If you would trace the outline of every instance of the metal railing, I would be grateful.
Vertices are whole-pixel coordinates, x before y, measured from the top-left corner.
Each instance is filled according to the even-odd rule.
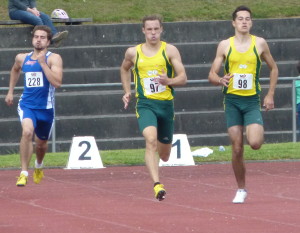
[[[279,76],[278,81],[292,81],[292,115],[293,113],[292,120],[292,134],[293,142],[297,142],[297,136],[296,115],[296,99],[295,82],[296,80],[300,80],[300,77],[280,77]],[[60,87],[62,88],[78,88],[99,87],[122,87],[122,83],[95,83],[91,84],[65,84]],[[56,152],[56,134],[55,119],[54,122],[52,133],[52,152]],[[210,81],[206,80],[188,80],[187,83],[190,84],[196,84],[207,83]],[[260,78],[260,82],[261,81],[265,82],[271,80],[268,78]],[[6,87],[0,87],[0,91],[4,91],[9,89]],[[22,87],[15,87],[16,90],[21,90],[24,88]],[[134,85],[133,81],[130,85]]]

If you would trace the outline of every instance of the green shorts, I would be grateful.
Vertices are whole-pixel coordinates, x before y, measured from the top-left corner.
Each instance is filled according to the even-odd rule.
[[[227,125],[227,128],[237,125],[247,126],[247,125],[255,123],[262,125],[263,125],[263,121],[261,111],[260,95],[248,96],[240,96],[228,94],[224,96],[224,106]]]
[[[174,107],[173,100],[169,101],[165,101],[148,99],[138,99],[136,106],[136,113],[140,132],[142,133],[145,128],[149,126],[153,126],[157,128],[157,137],[160,143],[168,144],[172,143],[173,134],[174,130]]]

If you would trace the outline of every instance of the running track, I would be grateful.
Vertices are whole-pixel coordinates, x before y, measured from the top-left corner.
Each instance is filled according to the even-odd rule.
[[[34,184],[31,175],[27,187],[16,187],[15,183],[19,170],[0,170],[0,176],[1,183],[0,190],[0,233],[7,233],[118,233],[133,233],[137,232],[158,233],[182,233],[186,232],[221,233],[300,233],[300,162],[274,162],[270,163],[247,163],[248,198],[245,204],[232,204],[231,202],[236,190],[235,182],[230,164],[211,164],[183,167],[161,167],[161,182],[165,184],[167,191],[166,199],[160,203],[154,199],[151,181],[144,166],[121,167],[110,167],[102,169],[81,170],[45,169],[45,179],[38,185]]]

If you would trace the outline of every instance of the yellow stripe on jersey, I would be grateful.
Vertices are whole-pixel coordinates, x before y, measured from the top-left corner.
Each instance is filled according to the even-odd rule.
[[[248,50],[242,53],[236,50],[234,43],[234,37],[230,37],[230,48],[225,61],[225,65],[224,70],[225,74],[229,73],[235,76],[230,80],[228,87],[223,87],[223,94],[233,94],[243,96],[250,96],[261,93],[261,87],[259,82],[259,78],[261,66],[261,60],[256,49],[256,37],[251,34],[251,44]]]
[[[141,49],[142,44],[137,45],[136,49],[137,51],[135,63],[133,69],[134,78],[136,93],[136,98],[144,98],[160,100],[171,100],[174,98],[173,95],[174,89],[170,86],[160,85],[157,80],[159,76],[157,75],[162,73],[164,70],[169,78],[174,78],[174,69],[168,58],[166,54],[166,42],[161,41],[161,46],[158,52],[152,57],[148,57],[144,55]]]

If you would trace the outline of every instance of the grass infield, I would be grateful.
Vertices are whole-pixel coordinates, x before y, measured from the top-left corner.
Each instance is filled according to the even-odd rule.
[[[254,19],[269,18],[274,18],[295,17],[299,16],[300,8],[299,0],[287,0],[283,1],[275,0],[253,0],[249,1],[239,0],[155,0],[112,0],[51,0],[37,0],[37,9],[49,15],[55,9],[62,9],[66,11],[69,17],[74,18],[93,18],[94,23],[140,23],[143,16],[151,14],[159,14],[163,16],[164,22],[185,21],[229,20],[231,20],[231,15],[235,8],[240,5],[247,5],[252,10]],[[0,4],[0,18],[3,20],[8,20],[7,1],[2,1],[6,3]]]
[[[296,143],[288,143],[268,144],[264,144],[260,150],[253,150],[247,145],[245,145],[245,153],[244,151],[245,160],[250,161],[271,161],[294,160],[300,159],[300,142]],[[104,166],[123,166],[144,165],[144,149],[129,149],[127,150],[120,150],[100,151],[100,155]],[[208,147],[214,151],[214,152],[207,157],[193,157],[196,164],[215,162],[227,162],[231,161],[231,146],[224,146],[226,151],[220,151],[218,146]],[[69,156],[69,152],[65,152],[63,153],[47,153],[44,160],[45,167],[66,167]],[[20,168],[19,154],[11,154],[9,155],[4,155],[0,156],[0,168]],[[30,166],[33,167],[35,155],[33,155]],[[192,147],[191,150],[192,151],[203,147]]]

